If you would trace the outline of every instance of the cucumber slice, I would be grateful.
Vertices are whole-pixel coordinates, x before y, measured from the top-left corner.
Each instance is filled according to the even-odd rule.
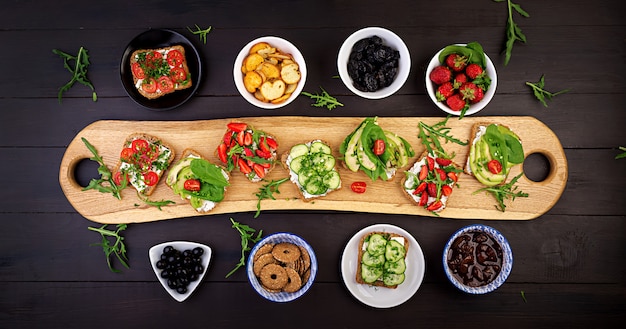
[[[323,179],[323,183],[330,189],[336,189],[340,186],[341,182],[339,173],[336,171],[329,171],[324,175]]]
[[[293,158],[291,159],[296,158],[300,156],[305,155],[309,153],[309,149],[307,145],[303,144],[297,144],[293,146],[290,151],[290,156]]]
[[[314,169],[320,173],[324,173],[330,171],[334,168],[335,164],[335,160],[333,156],[323,153],[311,153],[311,162]]]
[[[386,273],[401,274],[405,272],[406,268],[406,264],[404,260],[404,258],[401,259],[395,262],[388,262],[390,261],[385,262],[383,268]]]
[[[369,266],[364,264],[361,264],[361,276],[363,280],[367,283],[372,283],[376,281],[377,279],[383,275],[383,271],[382,267]]]
[[[387,241],[382,235],[378,234],[372,234],[374,235],[370,236],[367,248],[367,251],[374,256],[376,256],[384,254],[385,252]]]
[[[312,143],[310,149],[310,153],[316,153],[331,154],[331,148],[327,145],[320,141],[317,141]]]
[[[373,256],[369,253],[368,252],[364,252],[361,259],[361,262],[366,265],[371,266],[382,266],[385,262],[385,258],[383,254],[377,256]]]
[[[303,167],[308,167],[307,159],[308,160],[306,156],[298,156],[300,157],[293,158],[289,164],[289,168],[294,172],[297,174],[300,172]]]
[[[386,259],[390,262],[396,262],[404,258],[406,252],[404,246],[397,241],[395,240],[390,240],[387,244],[385,248],[385,255]]]
[[[307,183],[310,178],[314,176],[317,176],[317,174],[313,169],[309,168],[301,168],[300,172],[298,174],[298,181],[300,185],[300,186],[304,187]]]
[[[405,281],[405,275],[404,273],[400,274],[389,273],[385,273],[383,276],[383,281],[385,285],[389,286],[398,285]]]
[[[309,193],[313,195],[319,195],[324,193],[327,191],[327,187],[324,185],[322,177],[315,175],[313,176],[312,176],[307,180],[305,185],[303,185],[304,189]]]

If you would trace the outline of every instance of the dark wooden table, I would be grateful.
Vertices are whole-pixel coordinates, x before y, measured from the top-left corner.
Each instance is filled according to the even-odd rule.
[[[626,201],[626,159],[616,160],[620,146],[626,146],[624,8],[623,1],[518,1],[531,17],[512,16],[527,37],[527,44],[515,43],[511,62],[505,67],[503,54],[507,16],[507,4],[488,1],[278,1],[259,3],[240,1],[111,1],[95,4],[73,1],[5,1],[0,12],[3,76],[0,80],[0,290],[0,328],[123,328],[325,327],[350,328],[417,327],[428,328],[541,327],[612,328],[626,321]],[[557,133],[569,164],[569,179],[562,197],[549,212],[533,220],[511,221],[462,220],[432,217],[325,211],[267,211],[255,220],[250,212],[177,219],[130,225],[124,234],[131,266],[120,274],[109,272],[101,249],[89,245],[99,241],[99,235],[86,229],[97,225],[78,214],[63,195],[58,180],[60,161],[69,142],[87,125],[98,120],[195,120],[257,116],[382,116],[443,117],[425,93],[424,70],[432,55],[446,44],[479,41],[496,64],[499,79],[496,96],[479,115],[536,117]],[[411,300],[391,309],[376,309],[361,304],[345,289],[338,264],[345,244],[356,231],[374,223],[391,223],[410,231],[424,250],[427,266],[424,282]],[[171,28],[190,38],[199,50],[206,69],[202,84],[194,98],[176,110],[158,113],[141,108],[126,95],[119,78],[120,57],[129,41],[149,28]],[[248,104],[236,91],[232,78],[232,63],[241,46],[262,35],[278,35],[295,43],[306,57],[309,74],[305,90],[316,93],[320,85],[346,105],[331,111],[310,106],[311,100],[303,96],[281,110],[265,111]],[[303,236],[314,248],[319,261],[319,273],[312,288],[301,299],[285,304],[272,303],[255,294],[242,269],[227,279],[223,278],[240,259],[240,236],[231,228],[230,217],[269,234],[284,230]],[[402,37],[411,51],[412,69],[408,81],[396,95],[380,100],[368,100],[352,95],[336,76],[336,54],[345,37],[365,26],[384,26]],[[444,243],[455,230],[472,223],[485,223],[501,231],[509,240],[516,260],[507,283],[493,293],[477,296],[461,293],[446,280],[440,259]],[[146,256],[150,246],[170,240],[190,240],[210,244],[215,254],[201,287],[184,303],[175,302],[158,284]],[[52,48],[75,54],[82,45],[92,58],[88,76],[96,87],[98,101],[93,103],[89,89],[77,84],[58,103],[57,91],[70,77]],[[525,82],[536,82],[544,73],[548,91],[571,90],[542,106]],[[205,45],[185,28],[213,26]],[[539,164],[527,170],[545,171]]]

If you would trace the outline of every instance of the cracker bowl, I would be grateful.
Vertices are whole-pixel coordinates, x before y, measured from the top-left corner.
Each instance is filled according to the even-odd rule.
[[[493,291],[500,287],[507,279],[512,269],[513,261],[513,255],[508,241],[498,230],[485,225],[477,224],[464,227],[455,232],[448,241],[444,249],[442,260],[445,274],[450,282],[461,291],[471,294],[485,294]]]
[[[356,95],[369,99],[381,99],[390,96],[399,90],[404,84],[408,78],[411,67],[411,60],[409,51],[403,40],[395,33],[387,29],[379,27],[368,27],[359,30],[350,35],[343,43],[339,50],[337,61],[337,66],[340,77],[345,86]],[[375,60],[366,60],[364,63],[361,56],[356,53],[364,53],[359,45],[364,40],[372,37],[379,37],[382,42],[382,46],[388,47],[396,51],[399,56],[392,66],[385,58],[388,56],[383,55],[379,57],[375,55],[371,57]],[[371,67],[371,62],[375,62],[373,72],[376,77],[385,76],[381,78],[371,78],[380,82],[365,83],[366,86],[372,86],[371,91],[363,87],[363,83],[354,80],[351,76],[355,76],[356,71],[365,71],[359,68],[359,65]],[[381,52],[379,47],[374,53],[385,54],[385,47],[383,47]],[[372,70],[367,69],[367,74],[369,75]],[[359,80],[363,77],[360,75],[356,75]],[[373,81],[368,78],[367,81]],[[351,56],[354,51],[355,54]]]
[[[437,97],[437,90],[438,86],[430,79],[430,75],[435,67],[446,64],[440,62],[439,57],[444,50],[445,46],[435,54],[430,61],[426,69],[425,76],[425,84],[428,95],[432,101],[438,108],[447,113],[453,115],[458,116],[462,115],[462,111],[456,111],[450,108],[446,103],[446,101],[439,101]],[[465,111],[464,116],[475,114],[483,109],[491,100],[495,94],[497,85],[497,75],[495,67],[492,61],[485,52],[485,64],[484,71],[491,81],[488,89],[484,93],[484,97],[479,101],[473,104],[469,104],[469,108]],[[454,84],[455,73],[454,71],[452,74],[452,81]],[[468,44],[456,44],[452,46],[465,46]],[[472,82],[472,79],[468,78],[468,82]]]
[[[304,57],[295,45],[284,39],[272,36],[264,36],[251,41],[242,48],[234,61],[233,78],[237,89],[243,98],[251,104],[264,109],[276,109],[288,105],[302,92],[307,76],[307,69]]]
[[[249,281],[256,292],[265,299],[275,302],[287,302],[297,299],[307,292],[313,283],[317,272],[317,260],[314,252],[310,245],[299,236],[289,233],[275,233],[264,238],[253,247],[249,255],[246,268]]]

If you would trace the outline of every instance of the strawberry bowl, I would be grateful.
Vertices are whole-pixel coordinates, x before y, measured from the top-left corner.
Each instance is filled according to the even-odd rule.
[[[476,42],[466,44],[456,44],[444,47],[433,56],[426,69],[425,82],[427,93],[435,105],[448,114],[459,116],[472,115],[483,109],[491,100],[495,94],[497,85],[497,75],[495,67],[490,58],[484,53],[481,45]]]
[[[293,101],[303,89],[307,76],[307,70],[304,57],[297,47],[285,39],[273,36],[265,36],[253,40],[244,46],[238,54],[234,62],[233,75],[235,86],[244,99],[251,104],[264,109],[276,109],[287,105]]]

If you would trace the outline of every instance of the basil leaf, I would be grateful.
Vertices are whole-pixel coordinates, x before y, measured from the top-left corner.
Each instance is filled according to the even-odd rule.
[[[223,176],[221,168],[202,159],[193,159],[190,164],[190,168],[194,175],[196,175],[202,182],[209,183],[201,185],[213,185],[219,188],[223,189],[223,187],[230,185],[224,176]]]

